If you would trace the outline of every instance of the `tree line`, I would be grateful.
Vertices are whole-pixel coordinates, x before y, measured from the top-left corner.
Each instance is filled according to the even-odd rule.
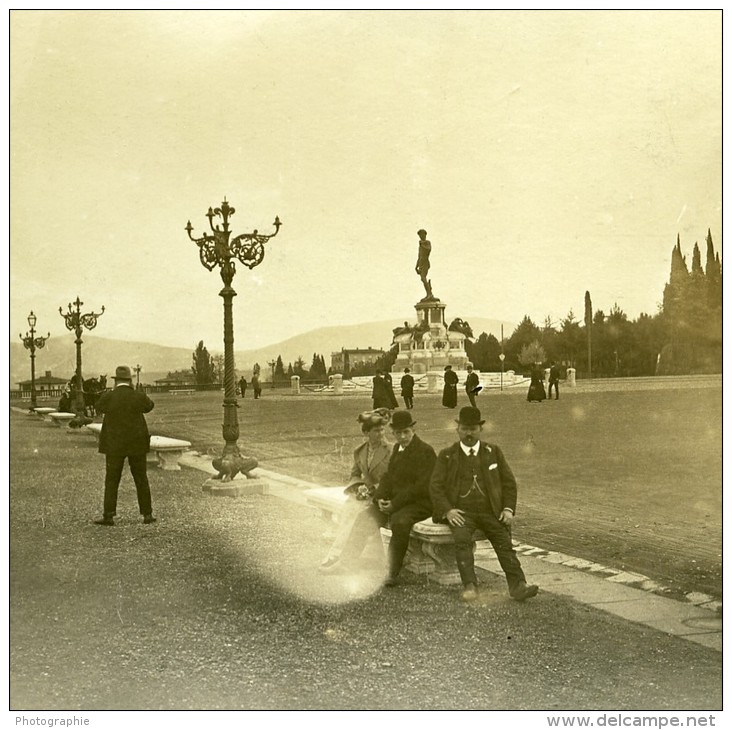
[[[579,320],[572,310],[556,324],[547,317],[540,326],[526,315],[502,347],[497,338],[484,332],[475,340],[466,344],[466,353],[478,370],[496,371],[501,369],[500,353],[505,353],[504,368],[522,372],[537,363],[545,365],[552,361],[577,369],[579,375],[605,377],[680,374],[719,373],[722,367],[722,274],[719,254],[715,252],[711,233],[708,229],[706,244],[706,261],[703,267],[698,242],[694,245],[690,270],[682,253],[679,235],[672,251],[670,275],[658,311],[653,315],[642,313],[632,321],[616,302],[607,313],[600,308],[593,312],[590,292],[585,292],[583,320]]]

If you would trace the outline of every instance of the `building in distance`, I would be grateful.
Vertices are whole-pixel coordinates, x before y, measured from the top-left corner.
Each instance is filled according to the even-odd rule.
[[[370,347],[366,349],[359,348],[351,349],[342,348],[340,352],[335,352],[331,353],[331,372],[336,373],[340,373],[346,376],[357,374],[364,375],[373,374],[377,360],[386,354],[383,350]]]

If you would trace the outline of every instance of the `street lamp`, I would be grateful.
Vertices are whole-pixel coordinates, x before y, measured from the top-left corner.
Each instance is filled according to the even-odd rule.
[[[274,359],[268,362],[269,367],[270,366],[272,374],[271,384],[271,388],[274,389],[275,387],[275,374],[276,362]]]
[[[84,393],[83,389],[81,349],[82,341],[81,336],[84,329],[91,330],[96,327],[98,318],[104,313],[105,307],[101,306],[101,312],[97,313],[93,312],[82,314],[80,309],[83,304],[78,296],[73,304],[75,311],[72,307],[72,303],[68,303],[68,312],[64,313],[60,306],[59,313],[64,318],[66,328],[76,334],[76,371],[74,377],[74,385],[72,394],[75,417],[69,423],[70,428],[78,428],[93,421],[85,415]]]
[[[211,231],[198,238],[192,236],[193,228],[189,220],[185,228],[189,238],[198,245],[201,264],[211,272],[218,265],[224,287],[218,294],[224,299],[224,359],[225,385],[223,405],[224,413],[222,432],[225,442],[221,459],[212,463],[219,472],[218,478],[229,482],[240,470],[244,473],[257,466],[255,460],[242,457],[237,443],[239,435],[235,375],[232,301],[236,293],[231,285],[236,272],[234,258],[251,270],[260,264],[264,257],[264,244],[278,233],[281,223],[277,216],[274,222],[275,232],[270,235],[260,235],[256,229],[251,233],[241,234],[230,240],[229,219],[236,211],[225,199],[215,210],[210,207],[206,215]],[[222,224],[213,225],[214,218],[221,218]]]
[[[133,368],[136,375],[136,390],[140,390],[140,374],[142,367],[138,364]]]
[[[37,319],[32,310],[27,319],[31,332],[27,332],[25,336],[19,335],[26,349],[30,350],[31,368],[31,405],[30,410],[34,410],[37,406],[35,386],[35,349],[42,349],[45,345],[47,339],[50,338],[50,333],[45,337],[35,337],[35,327]]]

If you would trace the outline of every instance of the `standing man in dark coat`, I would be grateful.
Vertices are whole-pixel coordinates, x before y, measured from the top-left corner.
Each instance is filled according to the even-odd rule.
[[[434,449],[418,437],[414,430],[415,423],[408,411],[399,410],[394,413],[390,424],[396,443],[393,449],[386,473],[382,476],[369,509],[360,514],[342,551],[341,560],[345,563],[358,558],[370,536],[388,522],[392,532],[389,548],[389,564],[385,586],[398,586],[398,577],[408,548],[410,532],[415,523],[427,518],[432,512],[429,489],[430,480],[436,457]]]
[[[433,506],[433,522],[449,523],[455,542],[457,564],[463,585],[462,597],[466,602],[478,598],[478,585],[474,567],[473,536],[476,530],[482,530],[491,543],[506,577],[511,598],[520,602],[537,594],[539,587],[527,584],[518,558],[513,548],[510,529],[516,509],[517,487],[515,478],[500,448],[480,440],[483,422],[479,409],[467,406],[460,410],[457,429],[460,441],[440,452],[430,483],[430,490]]]
[[[548,393],[548,399],[551,400],[552,388],[555,390],[555,399],[559,400],[559,381],[560,371],[556,362],[552,361],[550,367]]]
[[[103,517],[94,523],[102,525],[114,525],[113,519],[116,513],[118,490],[124,464],[126,458],[135,483],[139,508],[145,524],[150,524],[156,521],[152,514],[151,496],[147,473],[147,455],[150,443],[150,437],[144,415],[153,409],[154,404],[143,391],[135,391],[132,386],[132,374],[129,366],[118,366],[114,377],[115,389],[104,393],[96,403],[96,412],[104,414],[98,451],[106,455],[106,469]]]
[[[243,399],[245,396],[246,391],[247,387],[247,383],[246,378],[242,376],[239,382],[240,392]]]
[[[465,389],[472,407],[476,408],[476,396],[481,389],[478,375],[474,372],[472,363],[467,363],[467,369],[468,373],[465,384]]]
[[[401,390],[401,394],[404,400],[406,409],[410,411],[413,407],[413,399],[414,379],[410,373],[410,368],[404,368],[404,374],[402,377],[400,382]]]

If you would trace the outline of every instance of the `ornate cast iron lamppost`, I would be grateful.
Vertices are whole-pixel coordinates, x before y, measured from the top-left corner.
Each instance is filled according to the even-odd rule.
[[[72,395],[75,418],[68,423],[71,428],[78,428],[93,421],[85,415],[85,409],[83,385],[81,348],[82,342],[81,336],[84,328],[91,330],[96,327],[98,318],[106,311],[103,305],[99,313],[92,312],[84,314],[80,313],[82,304],[78,296],[73,305],[76,309],[72,309],[72,303],[68,303],[68,312],[64,313],[60,306],[59,312],[64,319],[66,328],[76,334],[76,369],[74,379],[74,386]]]
[[[137,381],[136,384],[136,390],[140,390],[140,373],[142,369],[142,368],[138,363],[133,369],[136,374]]]
[[[26,349],[30,350],[31,368],[31,402],[30,411],[34,410],[37,406],[35,386],[35,349],[42,349],[45,345],[47,339],[50,338],[50,333],[45,337],[35,337],[35,327],[37,319],[32,310],[27,319],[31,332],[27,332],[25,336],[19,335]]]
[[[275,232],[270,235],[260,235],[256,229],[251,233],[239,235],[230,240],[229,219],[235,212],[225,198],[220,207],[208,210],[207,215],[211,231],[198,238],[192,236],[193,228],[189,220],[185,229],[190,239],[198,245],[200,260],[203,266],[210,271],[219,266],[224,288],[218,293],[224,299],[224,367],[225,375],[224,416],[222,431],[225,442],[221,458],[213,460],[213,465],[219,473],[216,479],[229,482],[240,471],[245,474],[257,465],[256,459],[242,457],[237,443],[239,436],[235,375],[232,301],[236,293],[231,285],[236,272],[234,258],[250,269],[259,265],[264,257],[264,244],[278,233],[281,223],[277,216],[274,222]],[[223,223],[214,225],[214,218],[220,218]]]

